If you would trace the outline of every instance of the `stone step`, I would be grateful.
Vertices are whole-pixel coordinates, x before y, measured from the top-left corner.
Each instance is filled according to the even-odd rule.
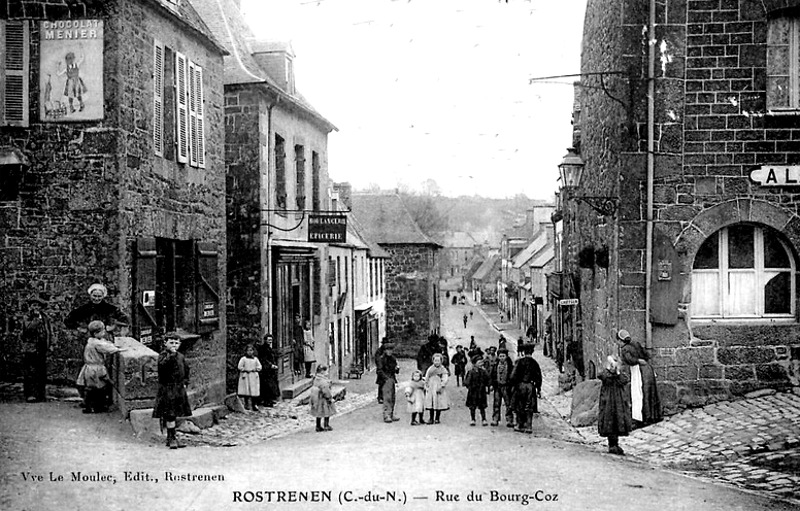
[[[297,381],[286,387],[281,390],[282,399],[286,399],[290,400],[294,399],[299,396],[304,392],[311,387],[312,379],[306,378]]]
[[[342,382],[332,383],[331,390],[334,401],[342,400],[346,395],[346,387]],[[292,405],[297,406],[308,405],[310,401],[311,388],[310,387],[296,398],[292,400]]]

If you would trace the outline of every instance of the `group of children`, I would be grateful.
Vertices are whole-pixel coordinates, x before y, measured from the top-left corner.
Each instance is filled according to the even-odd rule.
[[[449,372],[443,364],[443,355],[435,352],[432,356],[432,364],[427,370],[423,378],[421,370],[415,370],[412,374],[411,381],[405,386],[404,393],[408,404],[407,408],[411,415],[411,425],[440,424],[442,411],[449,410],[449,398],[446,386],[449,378]],[[428,423],[424,419],[424,411],[429,411]],[[386,397],[384,394],[384,404]]]

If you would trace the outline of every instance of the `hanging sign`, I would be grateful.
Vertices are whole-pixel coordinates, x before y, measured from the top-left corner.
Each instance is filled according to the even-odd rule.
[[[308,220],[308,241],[322,243],[345,243],[346,239],[347,219],[345,215],[318,215],[310,214]]]
[[[778,166],[762,166],[751,171],[750,178],[754,181],[765,187],[790,186],[800,186],[800,166],[787,166],[782,165]]]
[[[579,301],[578,299],[562,299],[558,301],[559,306],[574,306],[578,305]]]
[[[62,122],[96,120],[103,119],[104,109],[103,82],[103,54],[104,50],[103,21],[94,19],[70,19],[40,22],[40,59],[39,80],[40,102],[40,120],[47,122]]]

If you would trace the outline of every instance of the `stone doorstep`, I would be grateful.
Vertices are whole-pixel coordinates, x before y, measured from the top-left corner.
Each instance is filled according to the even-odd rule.
[[[312,379],[305,378],[298,381],[282,389],[281,392],[282,399],[286,399],[290,400],[294,399],[299,396],[311,387]]]
[[[144,409],[131,410],[129,420],[135,436],[139,438],[146,436],[162,437],[159,418],[152,418],[153,408]],[[192,415],[188,417],[181,417],[176,420],[178,427],[185,421],[189,421],[200,429],[207,429],[218,423],[220,418],[227,416],[228,410],[225,405],[219,405],[212,407],[203,407],[193,410]]]

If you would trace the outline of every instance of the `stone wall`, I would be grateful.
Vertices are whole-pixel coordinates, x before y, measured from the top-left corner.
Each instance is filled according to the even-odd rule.
[[[9,269],[0,281],[0,295],[7,297],[0,312],[0,341],[4,346],[1,372],[11,379],[19,375],[17,346],[20,320],[26,298],[42,293],[51,299],[46,311],[52,318],[58,345],[49,362],[50,378],[64,382],[73,382],[82,364],[83,337],[65,329],[62,321],[71,309],[87,301],[86,289],[92,282],[103,281],[110,290],[109,300],[130,316],[134,315],[133,283],[134,247],[136,239],[157,237],[214,242],[218,248],[217,271],[221,291],[225,289],[225,233],[224,170],[222,164],[222,56],[217,48],[173,18],[169,11],[151,2],[42,2],[9,2],[9,18],[32,18],[30,64],[30,127],[0,129],[0,146],[10,146],[23,151],[32,164],[25,175],[19,200],[0,203],[0,224],[7,234],[0,249],[0,264]],[[56,124],[39,122],[38,58],[38,20],[65,19],[76,16],[104,20],[104,120]],[[155,156],[153,146],[153,48],[155,36],[169,46],[184,52],[204,68],[206,169],[200,169],[177,163],[167,150],[164,157]],[[225,317],[221,314],[219,328],[205,335],[187,355],[192,371],[191,395],[195,402],[209,402],[223,397]]]
[[[398,344],[395,351],[397,356],[415,357],[419,347],[432,332],[438,332],[440,325],[440,312],[437,294],[438,286],[438,255],[435,245],[385,245],[380,245],[392,255],[386,262],[385,276],[386,284],[387,337]]]
[[[797,116],[766,116],[766,56],[767,18],[764,3],[756,0],[672,0],[657,3],[654,202],[655,230],[677,249],[676,274],[683,278],[677,325],[654,325],[652,354],[667,411],[703,404],[764,387],[781,387],[795,382],[799,327],[795,324],[754,326],[743,323],[720,326],[691,320],[691,264],[702,241],[719,229],[735,222],[752,222],[783,231],[797,254],[798,238],[797,196],[790,189],[764,188],[749,179],[750,169],[767,164],[798,165]],[[580,270],[585,356],[599,365],[605,353],[615,352],[614,331],[623,327],[644,343],[646,171],[647,127],[646,92],[648,3],[622,0],[611,5],[606,1],[590,1],[587,8],[582,71],[625,70],[628,85],[606,80],[605,90],[581,90],[581,147],[586,166],[581,192],[587,195],[616,195],[622,199],[615,219],[576,215],[581,225],[572,241],[583,246],[605,240],[612,245],[610,267],[619,269],[619,282],[596,267]]]

